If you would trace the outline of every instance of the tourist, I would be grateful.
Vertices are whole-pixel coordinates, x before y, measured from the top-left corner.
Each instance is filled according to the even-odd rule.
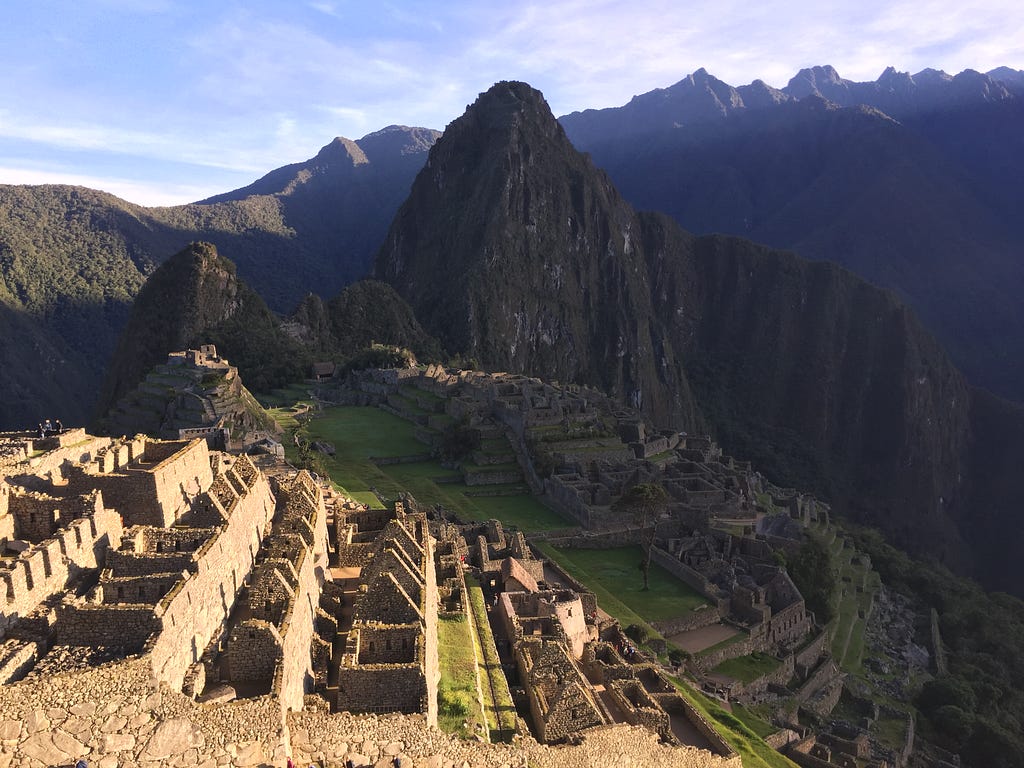
[[[51,433],[53,431],[53,427],[52,423],[50,419],[46,419],[44,425],[44,429],[47,434]]]
[[[54,423],[54,429],[57,434],[63,434],[64,428],[61,421],[59,419],[55,419],[53,425]]]
[[[37,428],[37,433],[40,440],[46,436],[43,423],[39,422]]]
[[[84,760],[80,759],[75,763],[75,767],[73,768],[88,768],[88,763]]]
[[[392,764],[393,768],[401,768],[402,764],[401,758],[397,755],[393,757]]]

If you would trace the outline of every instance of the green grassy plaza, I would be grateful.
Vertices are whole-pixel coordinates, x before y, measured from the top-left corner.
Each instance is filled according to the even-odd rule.
[[[336,455],[322,458],[334,485],[359,501],[377,507],[379,503],[371,488],[375,488],[386,498],[396,498],[402,490],[411,493],[421,505],[431,506],[439,503],[465,520],[500,519],[505,525],[514,525],[525,531],[563,529],[571,524],[544,506],[528,492],[494,496],[472,495],[486,491],[509,492],[501,487],[468,486],[462,482],[436,482],[456,477],[457,473],[432,460],[379,466],[369,459],[424,455],[428,449],[414,438],[415,425],[375,407],[341,406],[325,409],[315,418],[298,428],[300,435],[306,439],[326,441],[335,447]],[[286,451],[294,451],[289,437],[286,441]]]
[[[559,563],[567,572],[594,592],[601,607],[625,626],[636,623],[645,626],[653,636],[660,637],[659,633],[651,627],[649,623],[683,616],[708,603],[706,599],[687,585],[656,564],[651,565],[648,591],[643,591],[643,581],[639,566],[642,554],[639,546],[597,550],[556,548],[542,541],[538,546],[545,556]]]

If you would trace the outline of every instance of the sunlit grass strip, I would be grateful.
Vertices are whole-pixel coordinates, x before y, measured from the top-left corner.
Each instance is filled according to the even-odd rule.
[[[471,576],[467,581],[467,589],[471,609],[477,630],[477,637],[483,656],[484,669],[489,685],[482,686],[488,718],[493,726],[492,730],[499,731],[505,738],[510,738],[516,727],[516,713],[507,682],[500,661],[488,619],[482,589]],[[492,740],[499,735],[494,733]]]
[[[473,644],[473,638],[468,622],[464,617],[456,618],[440,617],[438,624],[440,679],[438,687],[438,725],[444,731],[472,737],[478,724],[486,723],[477,693],[477,667]]]
[[[726,711],[721,705],[692,688],[677,678],[671,678],[672,682],[684,697],[716,727],[716,729],[741,757],[744,768],[796,768],[796,764],[772,748],[738,716]]]

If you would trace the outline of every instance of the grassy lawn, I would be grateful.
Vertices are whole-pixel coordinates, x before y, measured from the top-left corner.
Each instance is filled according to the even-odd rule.
[[[583,581],[589,585],[596,583],[614,594],[648,622],[674,618],[687,614],[707,603],[703,596],[656,564],[651,565],[648,591],[643,591],[643,580],[639,568],[643,553],[638,545],[611,549],[592,550],[582,549],[557,549],[552,556],[571,571],[575,570],[588,575]]]
[[[796,764],[767,745],[754,729],[747,725],[744,718],[752,716],[748,713],[741,714],[728,712],[717,702],[705,696],[680,680],[672,678],[673,683],[684,697],[688,699],[707,719],[716,725],[719,732],[739,754],[744,768],[795,768]]]
[[[538,542],[536,546],[549,559],[559,563],[564,569],[578,581],[586,586],[595,594],[600,608],[619,621],[623,627],[635,624],[643,626],[651,637],[659,638],[663,636],[628,605],[622,601],[611,591],[585,571],[581,569],[571,562],[562,558],[562,550],[556,549],[547,542]]]
[[[765,738],[779,730],[778,728],[760,717],[755,713],[739,704],[732,704],[732,714],[751,730],[761,738]]]
[[[374,487],[387,498],[396,498],[402,490],[411,493],[420,504],[428,506],[440,504],[467,520],[500,519],[505,525],[515,525],[525,531],[561,529],[572,524],[547,508],[529,493],[497,497],[467,496],[466,492],[481,491],[480,487],[456,483],[436,483],[435,478],[453,477],[458,473],[433,461],[377,466],[368,457],[395,457],[426,453],[428,448],[414,439],[415,425],[378,408],[345,406],[326,409],[302,428],[301,435],[311,440],[323,440],[335,445],[336,455],[324,457],[324,464],[335,485],[358,501],[375,506],[380,505],[370,488]]]
[[[470,737],[476,732],[476,725],[485,722],[477,694],[477,666],[469,624],[465,618],[450,618],[440,617],[438,624],[440,678],[438,689],[438,725],[444,731]]]
[[[481,677],[481,686],[483,693],[491,741],[510,740],[516,729],[516,711],[511,696],[506,678],[502,669],[491,630],[481,587],[475,579],[469,577],[466,583],[469,601],[483,661],[482,671],[487,677]]]
[[[601,608],[619,621],[623,628],[635,623],[643,626],[651,637],[662,638],[661,634],[651,626],[650,622],[685,615],[707,601],[689,587],[658,566],[652,564],[649,591],[642,592],[642,577],[639,571],[640,549],[636,546],[605,550],[558,549],[545,542],[540,542],[537,546],[545,556],[561,565],[572,576],[593,591]]]
[[[714,668],[713,672],[729,677],[745,684],[753,681],[776,670],[782,664],[779,660],[768,654],[756,652],[749,655],[726,660]]]

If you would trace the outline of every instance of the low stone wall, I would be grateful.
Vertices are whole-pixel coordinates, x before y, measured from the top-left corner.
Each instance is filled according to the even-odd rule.
[[[710,722],[684,697],[676,693],[653,694],[663,709],[671,715],[681,713],[712,746],[712,751],[738,768],[742,766],[740,757],[731,746],[718,732]]]
[[[668,637],[684,632],[702,628],[719,622],[723,618],[716,605],[710,605],[695,610],[684,616],[667,620],[657,621],[652,624],[663,636]]]
[[[575,529],[570,529],[569,535],[560,537],[548,536],[547,540],[559,547],[581,549],[613,549],[632,544],[639,544],[641,540],[642,528],[627,527],[620,530],[582,533]]]
[[[337,709],[354,712],[392,712],[419,713],[426,710],[427,683],[423,670],[418,664],[406,664],[364,665],[343,667],[339,670],[337,704]]]
[[[41,653],[39,643],[32,641],[23,641],[11,639],[0,645],[0,686],[6,685],[21,679],[35,664]]]
[[[758,641],[749,638],[737,641],[711,652],[706,653],[702,652],[694,656],[693,662],[697,667],[705,672],[717,666],[726,660],[748,655],[760,649]]]
[[[656,546],[652,548],[651,556],[652,561],[665,569],[717,605],[719,599],[718,594],[719,590],[700,574],[663,549]]]
[[[520,469],[503,471],[473,470],[465,471],[464,476],[466,485],[473,486],[480,486],[519,483],[523,483],[523,476]]]

